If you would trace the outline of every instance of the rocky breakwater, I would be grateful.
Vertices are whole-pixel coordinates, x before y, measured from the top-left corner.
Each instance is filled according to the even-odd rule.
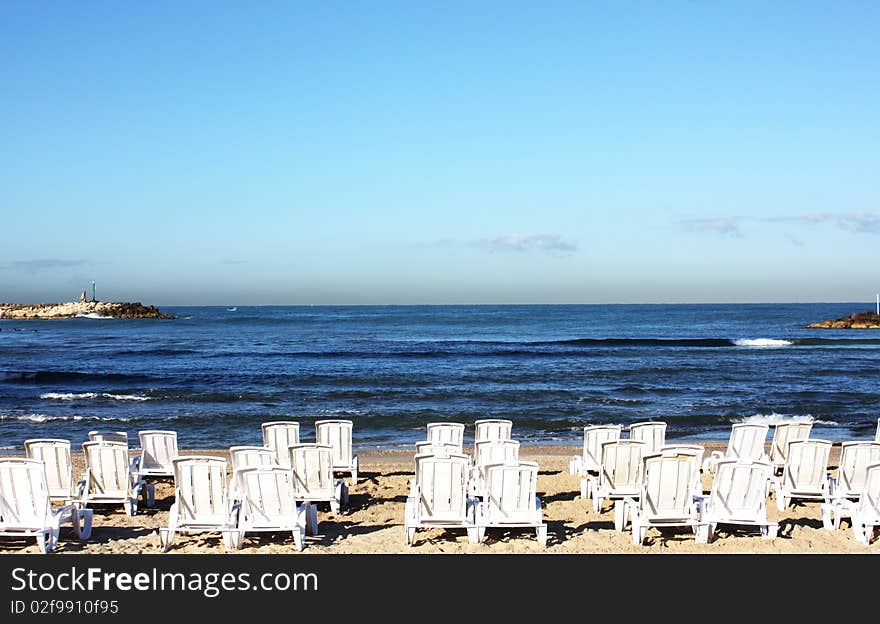
[[[856,329],[880,329],[880,315],[870,311],[857,313],[850,316],[838,319],[827,320],[810,324],[807,328]]]
[[[86,316],[94,318],[104,317],[125,319],[142,318],[173,319],[173,315],[162,313],[154,306],[146,306],[139,302],[117,302],[88,301],[82,302],[27,304],[0,303],[0,318],[9,319],[60,319]]]

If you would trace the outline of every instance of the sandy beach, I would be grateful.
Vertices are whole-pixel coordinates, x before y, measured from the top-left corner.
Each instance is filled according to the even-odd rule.
[[[508,554],[540,553],[591,554],[741,554],[748,553],[859,554],[880,552],[880,540],[866,548],[855,541],[846,521],[834,532],[823,529],[819,501],[804,501],[779,513],[772,498],[768,502],[768,516],[779,523],[779,536],[772,540],[762,540],[756,530],[720,528],[711,544],[697,544],[692,533],[684,529],[649,530],[645,547],[633,546],[629,529],[619,534],[613,528],[613,507],[607,504],[598,516],[579,495],[579,478],[568,473],[568,459],[580,449],[572,446],[523,446],[520,457],[540,463],[538,494],[542,500],[549,538],[545,549],[538,544],[532,531],[525,529],[489,530],[484,544],[469,545],[464,530],[418,530],[413,547],[405,546],[403,530],[404,507],[412,472],[412,451],[359,451],[361,472],[358,484],[350,489],[350,506],[334,515],[326,504],[319,506],[319,536],[307,536],[303,554],[426,554],[441,553]],[[168,511],[175,497],[171,480],[156,481],[156,507],[140,509],[135,517],[127,517],[121,506],[96,507],[92,537],[86,542],[77,542],[70,528],[63,529],[57,552],[62,554],[151,553],[160,554],[158,528],[167,525]],[[284,534],[259,534],[247,537],[241,554],[296,553],[291,536]],[[178,535],[170,553],[225,553],[220,535]],[[34,540],[0,539],[0,553],[38,553]],[[226,451],[182,450],[180,454],[206,454],[228,456]],[[840,446],[835,444],[829,467],[834,475]],[[83,469],[81,452],[75,455],[75,475]],[[711,476],[703,475],[704,490],[709,491]],[[707,453],[724,445],[705,443]]]

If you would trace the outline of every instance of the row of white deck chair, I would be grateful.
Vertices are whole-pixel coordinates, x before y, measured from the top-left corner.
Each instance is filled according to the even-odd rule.
[[[538,542],[544,547],[547,539],[547,525],[543,522],[541,499],[536,495],[538,463],[515,460],[483,466],[483,478],[475,496],[471,495],[470,477],[472,469],[471,458],[463,453],[451,452],[440,445],[430,452],[415,454],[415,476],[406,502],[404,525],[406,544],[412,546],[417,529],[446,528],[465,528],[470,543],[483,542],[487,528],[531,528],[535,530]]]
[[[167,552],[177,533],[221,532],[226,548],[241,548],[246,534],[254,532],[291,532],[297,549],[302,551],[307,530],[313,535],[318,534],[317,503],[327,502],[335,514],[348,503],[348,487],[343,480],[334,478],[336,449],[328,444],[293,444],[287,447],[286,462],[278,462],[279,437],[275,437],[276,447],[231,446],[232,474],[228,484],[226,478],[227,463],[224,458],[200,456],[182,456],[173,460],[175,501],[170,510],[168,527],[160,530],[160,547]]]
[[[541,499],[536,495],[538,466],[535,462],[519,461],[520,442],[511,439],[512,421],[503,419],[484,419],[475,422],[475,443],[472,457],[463,453],[464,424],[458,423],[428,423],[426,441],[416,443],[415,472],[405,510],[405,534],[407,546],[412,544],[416,530],[420,528],[455,527],[466,528],[470,543],[483,542],[488,527],[533,528],[541,545],[546,545],[547,527],[542,518]]]
[[[139,475],[145,477],[173,477],[171,460],[178,456],[177,434],[173,431],[147,430],[138,433],[142,451],[135,467]],[[328,445],[333,449],[333,458],[334,470],[351,472],[351,485],[356,485],[358,475],[358,458],[352,451],[352,433],[353,423],[349,420],[320,420],[315,422],[316,443]],[[263,444],[274,451],[279,465],[288,465],[287,447],[300,443],[300,424],[295,421],[274,421],[261,424]],[[93,431],[88,433],[90,441],[113,441],[128,444],[128,435],[124,432],[103,432]]]
[[[770,461],[776,472],[781,471],[785,461],[788,442],[808,438],[812,428],[812,420],[780,422],[775,427],[769,455],[765,452],[765,447],[769,426],[765,424],[739,423],[732,426],[731,435],[725,452],[713,451],[703,462],[702,469],[711,472],[718,460],[726,458],[730,459],[743,458],[758,461]],[[572,457],[569,466],[570,473],[584,476],[590,472],[597,472],[601,462],[600,445],[604,442],[621,439],[622,425],[594,425],[583,428],[583,446],[581,455]],[[657,451],[666,445],[666,435],[667,423],[660,421],[649,421],[629,425],[629,439],[644,442],[648,453]],[[878,440],[880,440],[880,422],[878,422]]]

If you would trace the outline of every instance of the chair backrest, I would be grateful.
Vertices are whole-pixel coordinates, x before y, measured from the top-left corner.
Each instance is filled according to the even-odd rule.
[[[645,442],[646,446],[646,453],[653,453],[659,451],[661,447],[665,445],[665,435],[668,423],[656,421],[636,423],[629,426],[629,439]]]
[[[516,521],[524,516],[534,513],[536,509],[536,490],[539,465],[535,462],[513,461],[484,466],[485,474],[482,491],[487,517],[490,522]]]
[[[512,421],[504,419],[484,419],[475,421],[475,441],[492,440],[510,440],[512,432]]]
[[[178,455],[177,433],[173,431],[153,430],[143,430],[138,433],[142,453],[139,466],[141,470],[160,470],[173,472],[172,462]]]
[[[845,496],[855,497],[860,493],[865,483],[867,466],[874,463],[880,462],[880,442],[857,442],[842,442],[836,484],[837,491]]]
[[[249,468],[244,468],[236,472],[237,490],[241,495],[242,500],[240,512],[244,518],[246,526],[254,527],[287,527],[295,522],[297,508],[294,495],[293,476],[291,469],[283,466],[256,466]]]
[[[789,441],[787,458],[783,470],[783,488],[789,490],[801,490],[820,491],[827,477],[827,465],[832,444],[830,441],[813,439]]]
[[[757,462],[744,459],[724,459],[717,463],[710,496],[709,505],[716,517],[740,520],[761,520],[766,514],[767,484],[773,473],[772,465],[767,462]]]
[[[880,463],[874,463],[867,466],[865,482],[858,500],[856,506],[860,513],[864,517],[880,521]]]
[[[45,467],[42,461],[34,459],[16,458],[0,459],[0,528],[41,528],[45,526],[51,513],[51,505]]]
[[[301,444],[289,446],[289,462],[294,478],[293,484],[295,495],[299,500],[318,497],[330,497],[334,495],[335,483],[333,475],[333,449],[329,445],[315,444]]]
[[[45,465],[47,485],[51,500],[64,500],[73,496],[73,477],[71,451],[71,446],[69,441],[61,439],[32,439],[24,441],[24,447],[28,458],[43,461]]]
[[[108,432],[90,431],[88,433],[89,441],[102,441],[121,442],[128,443],[128,437],[126,432]]]
[[[796,440],[809,438],[813,424],[811,420],[809,421],[798,421],[782,422],[775,425],[771,445],[770,460],[777,464],[784,464],[787,453],[787,446],[789,442]]]
[[[282,466],[289,466],[289,459],[288,448],[292,445],[299,444],[299,423],[294,421],[274,421],[261,424],[264,446],[272,449],[275,451],[277,463]]]
[[[465,425],[460,423],[427,423],[427,441],[436,442],[446,442],[456,444],[460,450],[463,446],[463,440]]]
[[[467,518],[467,486],[470,460],[466,455],[458,453],[445,456],[431,455],[415,455],[420,496],[418,503],[419,516],[423,520],[446,522],[465,522]]]
[[[254,446],[234,446],[229,449],[232,466],[233,471],[245,468],[257,466],[267,466],[278,465],[277,458],[274,450],[266,447]]]
[[[89,494],[109,497],[124,498],[128,496],[131,484],[129,455],[127,443],[106,441],[94,441],[82,443],[86,465],[89,470],[89,478],[86,484],[86,490]]]
[[[705,447],[701,445],[677,444],[665,444],[656,451],[657,452],[666,451],[667,450],[693,454],[697,457],[698,466],[701,466],[705,452]]]
[[[585,427],[584,426],[583,457],[587,470],[593,471],[597,471],[601,465],[602,461],[602,450],[601,445],[606,442],[619,440],[622,428],[620,425],[594,425]]]
[[[637,489],[641,479],[641,466],[646,444],[640,441],[619,439],[606,442],[602,444],[602,461],[599,476],[599,489],[606,491],[630,490]]]
[[[685,519],[692,516],[694,494],[694,472],[699,470],[693,453],[684,453],[674,450],[667,450],[644,456],[642,466],[643,473],[640,506],[645,517],[649,519]]]
[[[462,451],[461,446],[451,442],[442,442],[420,441],[415,443],[416,450],[416,454],[436,454],[440,453],[446,455],[450,453],[459,453]]]
[[[769,429],[769,425],[754,423],[737,423],[732,425],[730,437],[725,454],[725,458],[732,459],[744,458],[754,461],[761,461],[766,453],[764,447]]]
[[[516,462],[519,457],[520,444],[518,441],[506,440],[477,440],[474,447],[475,465],[482,468],[490,464],[494,464],[512,462]]]
[[[333,467],[351,467],[353,462],[352,451],[352,435],[353,423],[349,420],[324,420],[315,422],[316,430],[316,443],[324,445],[329,445],[332,449]]]
[[[224,524],[228,516],[227,463],[223,457],[203,456],[178,456],[172,460],[178,518],[179,524],[193,524],[197,523],[214,524]]]

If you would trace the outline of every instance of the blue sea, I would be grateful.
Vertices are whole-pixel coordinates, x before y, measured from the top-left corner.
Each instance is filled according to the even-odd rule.
[[[89,430],[126,431],[132,440],[140,429],[176,429],[181,448],[214,448],[261,443],[260,423],[272,420],[299,420],[304,441],[314,438],[314,420],[338,418],[352,419],[357,449],[408,447],[425,436],[425,423],[436,421],[472,422],[481,418],[508,418],[514,421],[514,437],[525,444],[578,444],[585,424],[666,420],[668,439],[726,440],[732,423],[748,421],[774,422],[794,418],[814,418],[813,436],[837,441],[873,437],[880,411],[880,333],[872,330],[808,330],[805,324],[871,309],[871,304],[834,304],[423,306],[162,307],[177,320],[77,319],[33,321],[0,320],[0,448],[20,448],[25,438],[64,437],[79,445]]]

